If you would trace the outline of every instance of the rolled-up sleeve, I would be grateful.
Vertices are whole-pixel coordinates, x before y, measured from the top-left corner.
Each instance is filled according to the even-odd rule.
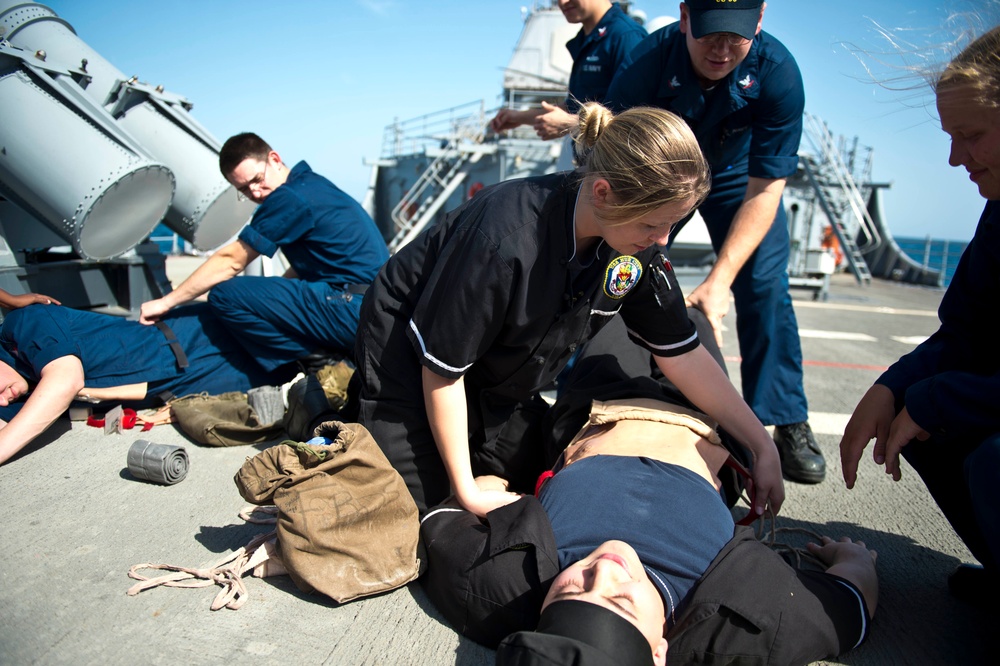
[[[250,223],[241,230],[238,237],[256,251],[265,256],[272,257],[279,247],[293,243],[307,234],[314,227],[314,220],[310,207],[290,188],[283,186],[274,191],[256,211]]]
[[[795,174],[798,162],[798,153],[803,127],[803,116],[805,103],[804,88],[800,71],[794,59],[789,56],[775,66],[762,84],[761,97],[754,115],[751,142],[748,159],[748,172],[751,177],[772,179],[789,177]]]

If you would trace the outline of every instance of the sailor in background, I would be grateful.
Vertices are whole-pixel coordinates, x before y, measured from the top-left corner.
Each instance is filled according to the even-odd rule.
[[[209,303],[249,352],[267,371],[297,361],[307,370],[339,355],[349,357],[354,346],[362,295],[388,256],[385,243],[371,218],[358,203],[325,178],[314,173],[304,160],[289,169],[274,150],[256,134],[244,133],[229,138],[220,151],[220,171],[242,196],[260,204],[249,225],[244,227],[236,240],[220,249],[167,296],[142,304],[140,322],[150,325],[174,307],[209,292]],[[272,256],[280,248],[291,267],[282,277],[236,276],[258,255]]]
[[[729,308],[730,289],[735,297],[743,395],[762,422],[773,426],[785,478],[802,483],[819,483],[825,478],[826,463],[809,425],[797,323],[790,299],[787,267],[790,249],[787,219],[781,197],[787,178],[796,172],[804,106],[804,88],[795,59],[780,42],[760,29],[766,4],[759,0],[687,0],[680,4],[680,21],[655,32],[634,49],[617,74],[608,93],[608,103],[614,110],[651,104],[681,115],[693,129],[712,169],[712,192],[698,209],[708,228],[717,259],[705,281],[687,295],[689,304],[705,312],[721,345],[721,323]],[[673,239],[684,223],[675,226]]]
[[[899,453],[916,469],[947,519],[982,567],[962,564],[949,578],[949,588],[955,596],[993,613],[1000,595],[1000,509],[996,490],[1000,475],[1000,348],[997,342],[995,308],[1000,299],[1000,27],[995,27],[965,48],[935,80],[937,108],[942,128],[951,138],[950,165],[964,167],[987,202],[973,239],[963,254],[939,308],[940,329],[888,369],[865,394],[850,419],[840,445],[846,487],[853,488],[862,451],[874,437],[873,459],[895,480],[901,479]]]
[[[356,382],[360,383],[359,417],[400,473],[422,512],[454,492],[462,506],[479,515],[518,499],[516,493],[479,489],[473,475],[494,474],[512,480],[514,490],[530,490],[542,467],[540,420],[546,408],[538,393],[553,382],[578,347],[620,313],[632,341],[650,351],[664,374],[704,411],[753,452],[758,514],[769,504],[777,512],[784,497],[777,452],[771,438],[702,346],[669,263],[658,250],[674,224],[699,203],[709,187],[707,166],[691,131],[679,117],[658,109],[632,109],[616,117],[598,103],[586,103],[580,111],[579,144],[586,154],[585,170],[503,182],[482,191],[393,256],[379,274],[365,298],[358,337]]]
[[[603,102],[613,76],[630,51],[646,36],[646,31],[616,4],[608,0],[559,0],[558,4],[568,23],[581,24],[580,32],[565,45],[574,60],[568,84],[568,95],[563,105],[555,106],[543,101],[539,109],[501,109],[491,122],[491,128],[497,133],[531,123],[541,139],[549,140],[567,135],[577,122],[577,113],[582,103],[588,101]],[[560,155],[558,170],[572,169],[572,142],[567,140]]]

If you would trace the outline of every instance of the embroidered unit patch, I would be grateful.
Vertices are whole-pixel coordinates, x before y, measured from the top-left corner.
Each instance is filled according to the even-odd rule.
[[[620,299],[625,295],[637,284],[642,273],[641,263],[635,257],[628,255],[622,255],[611,261],[607,267],[604,288],[605,294],[614,299]]]

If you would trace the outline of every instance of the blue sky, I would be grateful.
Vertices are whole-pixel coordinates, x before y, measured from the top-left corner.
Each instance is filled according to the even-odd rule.
[[[302,159],[360,201],[370,177],[363,160],[378,158],[384,127],[395,119],[406,119],[484,98],[489,109],[499,103],[502,75],[522,27],[521,2],[502,0],[288,0],[282,2],[251,0],[177,0],[155,3],[126,0],[55,0],[45,3],[73,26],[79,36],[122,72],[186,97],[194,104],[192,115],[220,140],[247,129],[261,134],[289,163]],[[899,93],[873,83],[857,55],[876,69],[877,80],[899,77],[904,62],[918,62],[917,56],[878,55],[893,50],[875,26],[887,28],[922,51],[955,39],[957,27],[969,25],[964,17],[952,21],[949,13],[988,7],[979,27],[1000,21],[996,0],[957,0],[945,9],[931,0],[793,0],[772,0],[765,13],[764,28],[786,44],[798,60],[806,85],[807,111],[823,118],[834,133],[846,135],[874,148],[874,179],[893,183],[883,202],[893,234],[967,240],[972,236],[984,202],[963,171],[947,166],[948,140],[939,128],[928,89]],[[651,17],[678,14],[677,1],[638,0],[632,4]]]

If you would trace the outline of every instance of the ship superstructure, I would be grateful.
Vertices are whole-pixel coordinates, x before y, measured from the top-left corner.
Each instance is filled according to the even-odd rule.
[[[480,100],[436,111],[410,120],[394,122],[385,128],[380,158],[370,162],[372,173],[364,204],[383,233],[391,252],[400,248],[447,211],[462,204],[483,187],[508,179],[550,173],[568,166],[565,141],[543,141],[527,126],[496,135],[487,124],[500,108],[532,108],[544,101],[555,104],[564,101],[572,62],[564,45],[579,28],[567,23],[554,3],[539,3],[524,12],[524,25],[504,75],[499,105]],[[807,113],[798,173],[787,184],[785,202],[789,214],[792,249],[789,270],[792,286],[812,290],[817,298],[825,297],[830,275],[838,268],[830,242],[823,243],[823,235],[835,237],[844,257],[840,269],[851,272],[862,286],[874,276],[925,284],[939,284],[939,272],[923,268],[903,253],[893,241],[881,213],[879,191],[889,186],[871,182],[872,149],[833,135],[820,118]],[[686,225],[671,247],[671,258],[677,266],[710,264],[715,258],[703,223],[696,218]],[[652,31],[675,20],[669,17],[659,17],[645,24]],[[644,15],[626,3],[622,6],[635,20],[645,21]]]

